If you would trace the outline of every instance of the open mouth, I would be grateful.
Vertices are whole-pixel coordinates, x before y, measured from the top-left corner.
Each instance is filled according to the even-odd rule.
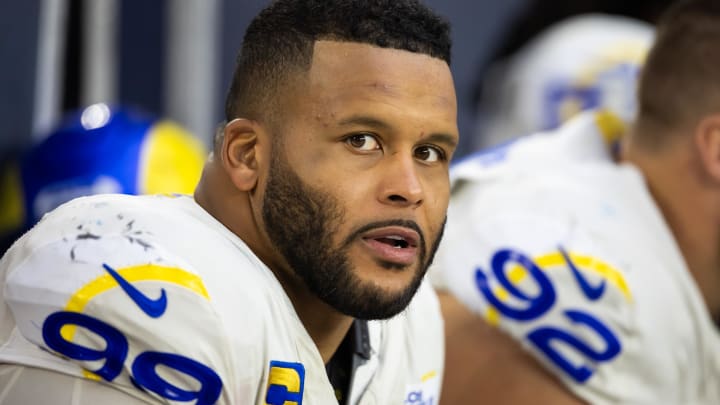
[[[396,226],[375,229],[366,233],[361,237],[373,256],[382,261],[404,265],[410,264],[417,260],[420,237],[416,231],[408,228]]]
[[[388,236],[375,239],[379,242],[387,244],[395,248],[401,249],[409,247],[410,243],[401,236]]]

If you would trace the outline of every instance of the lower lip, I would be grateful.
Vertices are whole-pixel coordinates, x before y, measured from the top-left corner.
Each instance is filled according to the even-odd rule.
[[[363,241],[366,245],[378,259],[392,263],[402,265],[411,265],[416,259],[418,250],[416,247],[396,248],[388,244],[380,242],[374,239],[363,239]]]

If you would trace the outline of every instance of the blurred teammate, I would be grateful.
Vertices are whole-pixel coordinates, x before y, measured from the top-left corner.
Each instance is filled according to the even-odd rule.
[[[7,403],[64,404],[192,403],[197,404],[422,404],[437,403],[443,368],[443,334],[438,302],[431,288],[422,281],[440,238],[449,196],[448,163],[458,142],[455,93],[449,68],[450,43],[447,23],[413,0],[340,1],[336,2],[280,0],[265,8],[248,28],[226,103],[227,122],[193,197],[144,197],[109,195],[74,200],[51,213],[9,250],[0,264],[3,280],[0,343],[0,387]]]
[[[496,62],[486,75],[479,109],[478,126],[474,139],[475,149],[482,149],[499,144],[510,139],[540,131],[555,128],[581,111],[602,107],[619,114],[624,118],[633,118],[636,110],[635,100],[637,76],[653,37],[653,30],[650,24],[627,17],[605,14],[585,14],[568,18],[550,27],[505,60]]]
[[[0,253],[4,253],[13,241],[32,226],[47,212],[76,197],[105,193],[142,194],[173,193],[191,193],[198,182],[206,156],[205,147],[194,137],[178,125],[168,120],[158,120],[148,115],[126,108],[111,108],[104,104],[95,104],[71,114],[47,137],[14,160],[7,162],[0,175]]]
[[[440,297],[446,324],[447,359],[443,401],[448,404],[469,403],[516,404],[530,403],[657,404],[720,404],[720,337],[717,326],[720,315],[720,73],[720,3],[710,0],[691,0],[675,6],[662,20],[640,82],[638,117],[623,145],[624,164],[613,163],[606,142],[623,129],[619,121],[606,112],[585,113],[554,132],[535,135],[467,161],[454,169],[452,202],[448,214],[447,232],[437,256],[437,284],[448,292]]]

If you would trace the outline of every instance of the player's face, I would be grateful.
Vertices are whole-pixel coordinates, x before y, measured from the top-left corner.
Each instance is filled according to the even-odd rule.
[[[268,234],[287,262],[313,293],[344,314],[366,319],[387,318],[404,309],[414,294],[431,260],[442,232],[449,197],[448,164],[457,143],[456,102],[451,75],[447,63],[429,56],[353,43],[322,41],[316,44],[313,62],[305,87],[291,98],[282,131],[275,146],[263,203],[263,219]]]

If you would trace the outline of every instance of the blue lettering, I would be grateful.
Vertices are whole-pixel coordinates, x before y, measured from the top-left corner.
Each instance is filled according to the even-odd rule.
[[[183,402],[194,401],[196,405],[214,404],[220,396],[223,384],[219,376],[210,368],[194,360],[176,354],[153,352],[144,352],[137,356],[132,366],[132,370],[135,382],[150,391],[170,400]],[[159,364],[195,378],[202,385],[198,391],[188,391],[171,384],[160,377],[155,370]]]
[[[118,329],[100,320],[81,313],[62,311],[49,315],[43,324],[42,332],[44,341],[49,348],[68,358],[81,361],[93,361],[105,359],[105,363],[100,369],[91,371],[107,381],[112,381],[121,373],[129,350],[128,340]],[[137,387],[151,391],[167,399],[180,402],[195,401],[196,405],[214,404],[220,396],[223,385],[219,376],[210,367],[191,359],[176,354],[147,351],[139,354],[132,364],[130,378]],[[62,336],[61,329],[67,325],[74,325],[87,329],[105,340],[105,348],[101,350],[85,347],[69,341]],[[196,391],[188,391],[169,383],[157,374],[156,368],[160,365],[169,368],[194,378],[199,382],[201,387]]]
[[[574,335],[562,329],[550,326],[540,327],[531,332],[527,335],[528,339],[556,365],[576,381],[582,383],[588,380],[593,374],[593,369],[586,365],[574,365],[559,352],[552,344],[554,342],[563,343],[574,349],[595,362],[605,362],[611,360],[621,352],[621,343],[613,332],[599,320],[591,315],[582,311],[568,310],[564,313],[572,322],[587,326],[599,335],[607,344],[603,351],[597,351]]]
[[[496,251],[491,260],[492,275],[508,294],[516,300],[526,303],[525,307],[510,306],[493,292],[489,282],[489,276],[481,269],[476,269],[475,278],[477,287],[489,304],[500,312],[505,317],[519,321],[530,321],[541,317],[551,309],[556,300],[556,293],[553,284],[536,263],[524,254],[508,249]],[[589,313],[578,310],[565,310],[562,314],[574,324],[585,326],[597,334],[605,344],[603,351],[595,349],[566,329],[546,325],[535,328],[527,334],[528,340],[553,363],[574,380],[582,384],[594,374],[594,368],[589,364],[574,364],[558,350],[558,345],[564,345],[576,351],[594,363],[600,363],[610,361],[618,355],[622,349],[619,339],[609,327]],[[598,300],[606,291],[606,280],[595,286],[588,281],[561,245],[559,251],[584,295],[591,301]],[[537,284],[539,292],[533,296],[527,294],[511,282],[506,275],[510,264],[516,264],[525,270]]]
[[[550,280],[530,258],[518,252],[508,249],[504,249],[496,252],[491,260],[491,264],[493,275],[506,291],[519,300],[524,301],[529,305],[525,308],[514,308],[506,304],[494,294],[488,282],[488,278],[480,268],[476,269],[476,285],[487,301],[503,315],[512,319],[523,321],[532,320],[545,314],[555,303],[556,297],[554,288]],[[506,269],[508,263],[515,263],[523,267],[537,283],[539,288],[538,294],[532,298],[515,286],[506,276]]]
[[[122,372],[123,364],[128,352],[128,342],[124,335],[114,327],[95,318],[80,313],[61,311],[52,314],[46,318],[42,328],[43,338],[49,348],[71,359],[82,361],[93,361],[105,359],[105,363],[100,369],[91,371],[108,381],[112,381]],[[105,341],[105,349],[100,350],[84,347],[68,341],[61,334],[61,328],[67,325],[74,325],[85,328],[99,336]]]

